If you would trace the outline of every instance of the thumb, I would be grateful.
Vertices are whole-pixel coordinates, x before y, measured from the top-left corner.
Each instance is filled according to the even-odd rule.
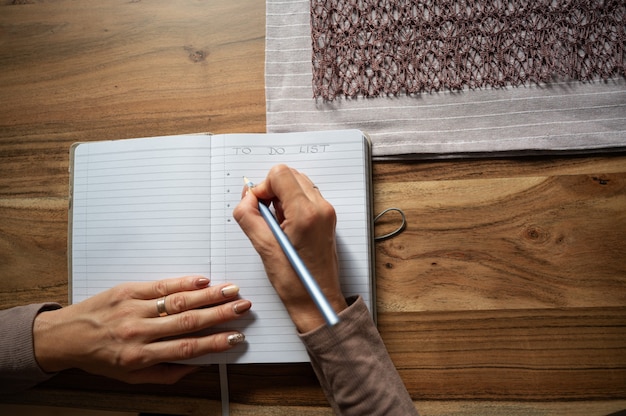
[[[251,241],[253,245],[260,254],[276,249],[277,243],[267,224],[261,215],[258,207],[259,201],[253,192],[249,190],[243,197],[240,202],[235,208],[233,212],[233,216],[241,228]]]

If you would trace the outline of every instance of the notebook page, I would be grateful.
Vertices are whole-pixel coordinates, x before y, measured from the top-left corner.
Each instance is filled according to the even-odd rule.
[[[266,277],[260,258],[232,216],[232,210],[240,201],[244,175],[254,182],[262,181],[272,166],[279,163],[285,163],[307,174],[319,188],[325,198],[334,205],[337,215],[337,240],[343,290],[346,295],[361,294],[371,307],[370,238],[368,226],[371,220],[367,191],[369,160],[364,157],[366,144],[361,131],[344,131],[295,134],[242,135],[234,134],[212,137],[211,210],[212,281],[231,281],[239,285],[241,296],[251,300],[253,304],[250,313],[236,321],[230,323],[225,327],[242,330],[248,340],[225,353],[206,356],[206,362],[251,363],[290,362],[303,362],[309,359],[292,322],[278,297]]]
[[[210,168],[208,163],[210,156],[210,138],[206,135],[192,135],[84,143],[77,146],[74,155],[72,212],[72,304],[124,282],[133,281],[149,281],[191,274],[210,275],[210,213],[208,209],[210,200]]]

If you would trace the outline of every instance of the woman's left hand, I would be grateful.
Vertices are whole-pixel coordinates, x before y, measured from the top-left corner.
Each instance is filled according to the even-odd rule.
[[[91,373],[109,377],[131,383],[173,383],[195,370],[194,366],[175,364],[171,362],[194,358],[206,354],[224,351],[244,340],[243,334],[235,331],[224,331],[202,336],[183,336],[188,334],[236,319],[251,308],[250,301],[238,298],[239,287],[231,284],[210,286],[208,278],[197,275],[145,283],[128,283],[117,286],[76,304],[60,309],[42,312],[36,317],[33,330],[35,356],[41,368],[47,372],[55,372],[70,368],[78,368]],[[165,312],[156,305],[159,299],[164,299]]]

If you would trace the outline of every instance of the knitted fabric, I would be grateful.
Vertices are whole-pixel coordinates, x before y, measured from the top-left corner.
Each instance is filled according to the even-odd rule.
[[[518,86],[528,82],[543,83],[556,76],[585,81],[626,75],[625,54],[626,3],[622,0],[474,0],[311,0],[313,95],[328,100],[338,97],[370,97],[492,87]]]

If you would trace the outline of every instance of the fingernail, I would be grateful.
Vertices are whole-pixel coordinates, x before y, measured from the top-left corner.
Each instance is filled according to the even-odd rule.
[[[250,301],[244,300],[238,302],[234,304],[233,309],[236,314],[241,314],[247,311],[251,308],[252,305]]]
[[[225,297],[231,297],[237,295],[239,292],[239,287],[235,285],[230,285],[221,289],[222,295]]]
[[[245,335],[241,333],[236,333],[228,336],[227,340],[229,345],[235,345],[240,343],[244,341],[245,339]]]
[[[196,280],[195,284],[197,288],[202,288],[208,286],[210,282],[210,279],[203,277],[201,277]]]

